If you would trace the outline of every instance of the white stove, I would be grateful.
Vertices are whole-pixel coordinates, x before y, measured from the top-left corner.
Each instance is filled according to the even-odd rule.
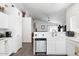
[[[34,32],[33,42],[34,50],[33,48],[34,55],[37,53],[46,53],[47,51],[47,32]]]

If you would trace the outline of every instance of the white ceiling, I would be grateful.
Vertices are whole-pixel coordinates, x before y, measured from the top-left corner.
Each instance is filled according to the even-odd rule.
[[[65,15],[66,11],[65,13],[66,9],[67,8],[72,4],[66,3],[18,3],[14,5],[21,10],[25,10],[23,11],[27,10],[29,12],[30,16],[31,16],[35,19],[42,20],[46,20],[47,22],[48,18],[53,19],[59,18],[57,20],[64,22],[65,22]]]

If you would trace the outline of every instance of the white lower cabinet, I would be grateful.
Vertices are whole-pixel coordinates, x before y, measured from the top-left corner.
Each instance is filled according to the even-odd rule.
[[[5,54],[5,44],[4,40],[1,40],[0,43],[0,56],[6,55]]]
[[[55,39],[55,50],[56,54],[61,55],[66,55],[66,43],[65,36],[57,36]]]
[[[13,43],[12,38],[4,38],[4,39],[0,41],[0,56],[8,56],[13,53],[14,46],[13,48],[12,43],[13,45],[12,41]]]
[[[48,38],[47,41],[47,53],[48,55],[55,54],[55,38]]]
[[[75,47],[78,46],[79,46],[79,44],[75,43],[75,42],[68,39],[66,40],[67,44],[67,55],[70,56],[75,56]]]
[[[12,45],[12,39],[11,38],[7,38],[5,41],[5,52],[7,55],[11,55],[9,54],[13,53],[13,49],[14,49]]]
[[[55,37],[51,37],[50,39],[50,36],[47,40],[47,54],[50,55],[66,55],[66,42],[64,34],[63,36],[60,35],[62,34],[59,35]]]

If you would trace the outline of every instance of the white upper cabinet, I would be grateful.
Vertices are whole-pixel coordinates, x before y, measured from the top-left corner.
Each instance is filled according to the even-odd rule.
[[[5,13],[0,12],[0,28],[8,28],[8,15],[4,14]]]
[[[70,17],[70,30],[72,31],[79,32],[79,16],[74,16]]]
[[[15,7],[7,7],[6,9],[5,7],[4,13],[6,13],[8,15],[17,16],[22,17],[22,15],[21,11],[20,11]]]
[[[79,4],[75,4],[73,5],[69,8],[67,9],[66,16],[66,20],[67,30],[70,31],[68,30],[73,31],[79,33]]]

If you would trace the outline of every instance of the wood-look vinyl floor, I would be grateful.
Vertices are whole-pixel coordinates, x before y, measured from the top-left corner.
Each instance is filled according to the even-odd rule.
[[[23,43],[22,47],[18,52],[13,55],[15,56],[33,56],[33,52],[32,43]]]

